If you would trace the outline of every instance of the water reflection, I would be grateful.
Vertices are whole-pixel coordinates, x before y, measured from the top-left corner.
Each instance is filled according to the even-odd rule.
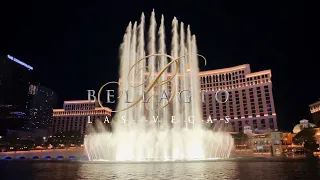
[[[274,179],[272,180],[278,179],[282,180],[297,179],[312,179],[316,177],[320,177],[320,162],[308,161],[303,162],[254,162],[246,163],[242,162],[237,164],[239,175],[238,177],[241,179]]]
[[[236,179],[237,173],[237,168],[236,163],[232,162],[225,162],[205,163],[172,163],[164,164],[166,163],[144,164],[104,164],[106,165],[98,164],[82,164],[79,170],[78,176],[82,177],[87,176],[89,173],[91,178],[95,179],[99,179],[103,176],[107,179],[181,179],[179,178],[188,179]]]
[[[0,174],[4,174],[0,179],[25,179],[48,180],[74,180],[85,179],[89,180],[104,179],[178,179],[193,179],[197,180],[204,179],[215,179],[219,180],[224,179],[254,179],[275,180],[279,179],[283,180],[292,179],[320,179],[320,162],[309,162],[305,161],[299,162],[208,162],[186,163],[172,163],[134,164],[89,164],[67,163],[40,162],[30,161],[0,161]]]

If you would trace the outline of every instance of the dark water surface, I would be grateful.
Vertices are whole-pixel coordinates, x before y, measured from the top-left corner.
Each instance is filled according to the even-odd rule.
[[[84,179],[91,180],[126,179],[151,179],[155,180],[160,179],[193,179],[197,180],[202,179],[215,179],[219,180],[228,179],[239,179],[248,180],[252,179],[259,180],[275,180],[279,179],[283,180],[292,179],[320,179],[320,161],[308,161],[303,161],[262,162],[252,161],[232,161],[210,162],[178,163],[158,163],[136,164],[105,164],[61,162],[39,161],[0,161],[0,179],[4,180],[76,180]]]

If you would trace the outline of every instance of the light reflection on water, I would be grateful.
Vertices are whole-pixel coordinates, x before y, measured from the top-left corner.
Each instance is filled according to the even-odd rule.
[[[205,163],[172,163],[164,164],[166,163],[144,164],[109,164],[105,166],[101,164],[85,164],[81,165],[80,170],[78,176],[82,177],[88,174],[88,173],[92,173],[92,178],[94,179],[99,178],[103,176],[107,179],[181,179],[179,178],[188,179],[225,179],[224,175],[228,174],[227,179],[232,179],[236,178],[236,164],[232,162]],[[91,168],[95,168],[92,172]]]
[[[69,180],[88,179],[86,180],[107,179],[193,179],[197,180],[202,179],[254,179],[275,180],[279,179],[283,180],[292,179],[320,179],[320,162],[235,162],[213,162],[179,163],[159,163],[137,164],[88,164],[64,163],[16,161],[6,162],[0,162],[1,174],[5,174],[0,179],[23,179],[52,180]]]

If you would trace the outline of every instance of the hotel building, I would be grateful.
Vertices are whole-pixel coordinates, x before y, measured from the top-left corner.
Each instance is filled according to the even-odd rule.
[[[210,117],[213,120],[222,120],[224,117],[229,116],[233,132],[241,132],[244,130],[244,126],[251,126],[251,129],[255,130],[264,129],[269,129],[277,131],[277,124],[275,108],[273,98],[271,76],[271,70],[266,70],[258,72],[251,72],[249,64],[215,70],[199,72],[201,90],[205,92],[205,103],[203,103],[203,119],[206,120]],[[227,101],[224,103],[219,103],[216,99],[216,93],[218,99],[221,101]],[[225,89],[228,93],[221,91]]]
[[[312,117],[313,121],[316,126],[320,127],[320,101],[318,101],[314,103],[310,105],[309,105],[311,113],[312,113]]]
[[[58,133],[70,131],[78,131],[82,134],[86,134],[86,129],[89,123],[93,123],[97,120],[101,120],[102,122],[105,120],[106,116],[110,117],[111,115],[111,109],[107,108],[105,108],[97,107],[97,103],[93,101],[89,102],[88,100],[80,100],[78,101],[64,101],[63,109],[53,109],[52,133],[53,135]],[[90,120],[88,120],[88,116],[90,116]]]

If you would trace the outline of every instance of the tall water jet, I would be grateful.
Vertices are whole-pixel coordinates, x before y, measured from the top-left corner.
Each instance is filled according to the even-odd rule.
[[[142,13],[139,25],[135,22],[128,25],[120,49],[120,84],[119,93],[123,95],[118,99],[117,110],[128,109],[124,111],[117,112],[112,124],[112,131],[103,130],[104,123],[97,121],[98,130],[92,130],[85,138],[84,143],[89,160],[126,161],[157,161],[180,160],[202,160],[216,158],[228,158],[234,143],[232,137],[216,126],[214,131],[205,129],[202,125],[207,122],[202,120],[201,111],[200,90],[197,48],[195,35],[191,34],[190,26],[185,27],[184,23],[180,22],[180,27],[177,18],[172,19],[170,50],[167,50],[164,16],[162,14],[160,24],[157,30],[155,11],[151,14],[146,43],[145,38],[145,17]],[[145,90],[146,99],[143,95]],[[176,61],[172,60],[182,57]],[[144,58],[147,52],[148,57]],[[167,56],[167,52],[172,53]]]

